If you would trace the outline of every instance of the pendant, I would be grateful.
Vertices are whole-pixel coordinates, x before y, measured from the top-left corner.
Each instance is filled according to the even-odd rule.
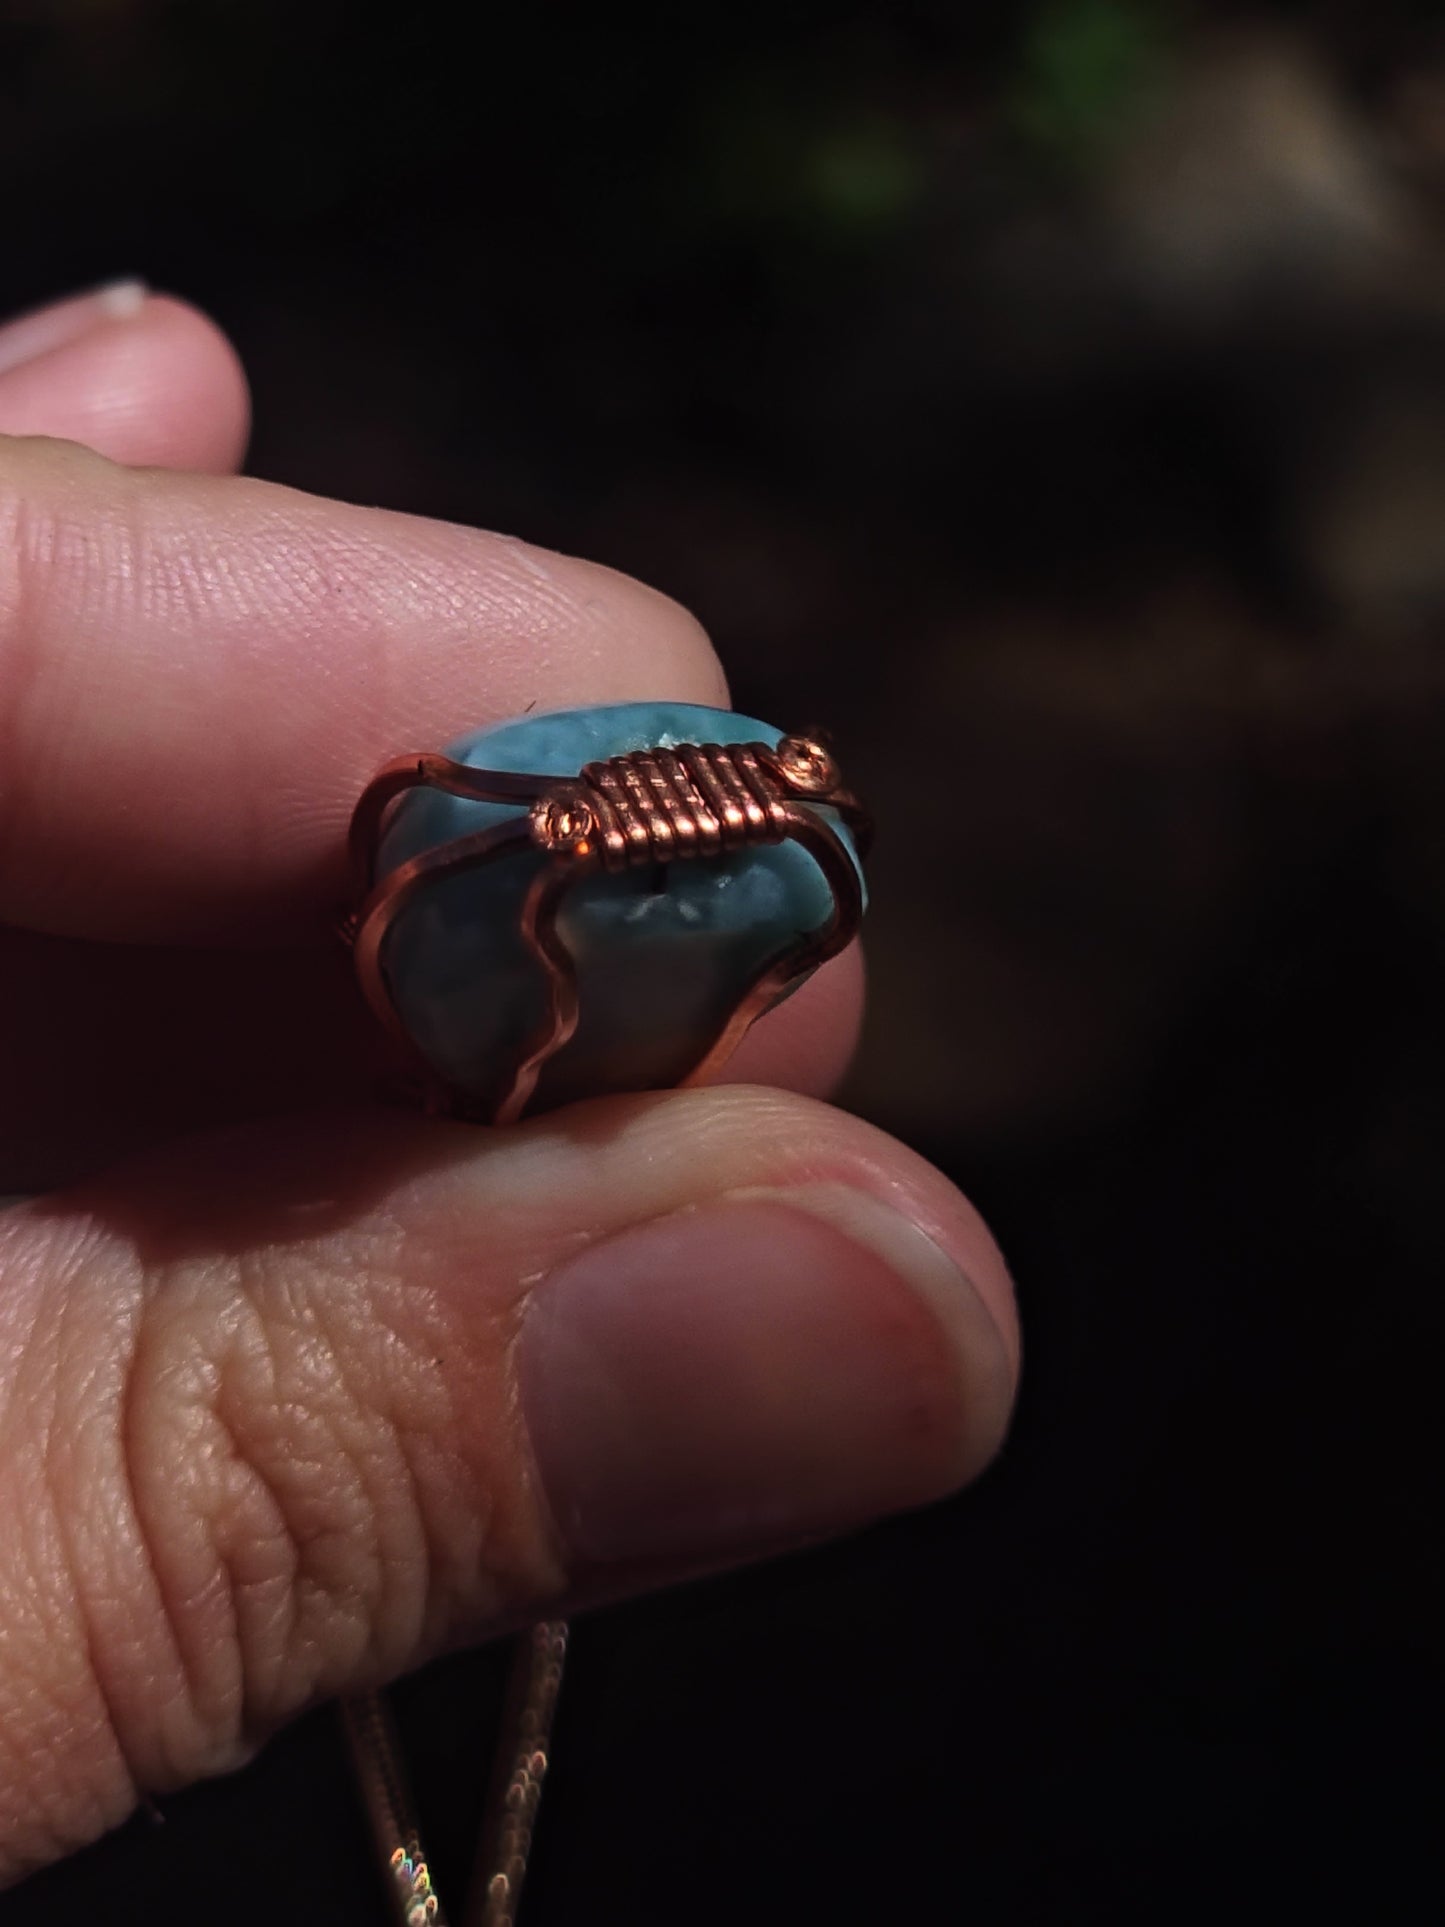
[[[350,828],[356,907],[342,923],[364,994],[408,1063],[404,1094],[430,1112],[497,1124],[577,1099],[705,1082],[721,1067],[751,1025],[853,940],[867,902],[862,870],[872,826],[824,743],[727,711],[680,703],[636,702],[528,716],[464,736],[446,751],[405,754],[384,765],[361,795]],[[521,1894],[567,1640],[564,1621],[540,1621],[519,1645],[468,1920],[480,1927],[511,1927]],[[444,1922],[383,1699],[373,1693],[342,1707],[351,1752],[401,1927]]]
[[[683,1085],[710,1077],[752,1023],[854,937],[866,903],[861,866],[869,825],[824,746],[732,713],[683,704],[632,703],[528,717],[464,737],[445,754],[403,756],[379,771],[355,811],[352,846],[361,903],[352,928],[357,969],[369,1002],[403,1048],[428,1108],[498,1122],[583,1097]]]

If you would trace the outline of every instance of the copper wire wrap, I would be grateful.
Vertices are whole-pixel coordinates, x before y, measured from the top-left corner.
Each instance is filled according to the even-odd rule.
[[[721,856],[754,844],[782,842],[789,830],[783,791],[752,745],[689,745],[628,753],[584,767],[575,786],[553,794],[533,809],[537,840],[546,848],[564,854],[594,848],[602,867],[609,872],[680,859]]]
[[[871,820],[844,785],[829,750],[813,737],[791,736],[769,744],[684,744],[630,752],[586,765],[574,778],[478,770],[433,753],[399,758],[379,771],[357,805],[351,828],[351,851],[359,909],[343,923],[364,994],[413,1067],[414,1086],[429,1110],[505,1123],[519,1118],[533,1096],[542,1070],[573,1036],[579,1016],[575,970],[558,931],[558,917],[570,883],[582,874],[721,857],[749,847],[797,840],[812,854],[832,892],[835,912],[824,929],[800,939],[762,969],[682,1082],[711,1077],[750,1025],[790,983],[847,946],[861,921],[862,901],[854,861],[830,822],[830,813],[846,826],[861,857],[871,842]],[[487,1098],[447,1088],[418,1056],[395,1003],[383,963],[386,937],[405,908],[431,886],[529,847],[547,854],[523,909],[522,934],[549,992],[544,1021]],[[375,859],[389,812],[399,797],[417,787],[431,787],[470,800],[527,805],[513,817],[401,864],[377,884]]]
[[[523,1114],[545,1065],[573,1036],[580,1016],[576,970],[559,928],[560,912],[573,882],[587,874],[719,858],[747,848],[795,841],[808,851],[830,889],[832,907],[824,924],[764,959],[682,1082],[704,1082],[723,1064],[751,1025],[794,982],[846,948],[860,925],[863,903],[857,865],[832,822],[845,824],[860,858],[871,845],[871,819],[845,787],[828,748],[812,736],[788,736],[776,744],[684,744],[640,750],[587,764],[574,778],[478,770],[431,753],[400,757],[380,770],[359,800],[351,825],[350,845],[358,909],[341,923],[366,998],[415,1065],[414,1091],[432,1112],[507,1124]],[[384,963],[386,937],[403,911],[432,885],[529,849],[545,855],[522,902],[521,933],[547,989],[543,1018],[487,1101],[446,1086],[415,1052],[395,1003]],[[529,1856],[567,1643],[564,1621],[541,1621],[520,1641],[466,1919],[468,1927],[514,1927]],[[371,1824],[388,1877],[397,1927],[444,1921],[410,1807],[400,1755],[381,1698],[373,1693],[345,1703],[344,1720]],[[470,800],[523,805],[510,819],[402,863],[378,883],[375,862],[390,811],[401,795],[426,786]]]

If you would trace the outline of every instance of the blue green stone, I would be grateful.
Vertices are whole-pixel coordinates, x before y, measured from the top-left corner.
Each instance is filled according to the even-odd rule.
[[[786,843],[621,872],[581,874],[564,899],[557,927],[577,965],[581,1011],[575,1035],[543,1071],[535,1102],[543,1107],[582,1096],[672,1086],[693,1067],[756,972],[785,947],[824,926],[832,911],[831,891],[812,856],[797,844]],[[518,934],[523,898],[544,856],[529,846],[477,870],[433,883],[396,921],[381,956],[398,1010],[413,1040],[438,1074],[454,1087],[488,1102],[545,1013],[543,974]],[[777,742],[783,732],[746,716],[696,705],[643,702],[533,715],[466,736],[446,751],[453,759],[473,767],[574,777],[586,763],[640,749],[695,743]],[[419,787],[397,805],[379,851],[378,877],[417,856],[524,813],[525,805],[482,803]],[[826,815],[857,862],[851,839],[830,809]]]

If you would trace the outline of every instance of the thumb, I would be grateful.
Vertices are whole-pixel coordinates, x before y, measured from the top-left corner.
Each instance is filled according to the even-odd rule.
[[[237,1765],[269,1730],[320,1697],[385,1681],[438,1650],[606,1596],[816,1537],[943,1494],[979,1469],[1000,1443],[1011,1401],[1018,1349],[1003,1264],[975,1216],[934,1171],[865,1125],[797,1096],[735,1087],[592,1105],[501,1133],[399,1118],[344,1117],[208,1142],[86,1191],[0,1213],[0,1774],[0,1873],[13,1878],[120,1821],[139,1795]]]

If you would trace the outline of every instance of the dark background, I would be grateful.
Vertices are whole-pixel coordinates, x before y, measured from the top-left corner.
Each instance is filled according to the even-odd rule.
[[[882,821],[870,939],[874,1012],[847,1100],[935,1157],[993,1219],[1020,1281],[1029,1363],[1014,1439],[981,1486],[955,1503],[815,1555],[598,1617],[580,1628],[528,1916],[533,1923],[1127,1923],[1430,1918],[1441,1904],[1438,1519],[1431,1478],[1442,1330],[1440,957],[1445,900],[1445,38],[1438,4],[1195,6],[1128,0],[842,6],[377,7],[287,0],[11,0],[0,16],[5,305],[136,272],[205,304],[234,335],[255,383],[254,471],[328,493],[505,528],[633,570],[687,601],[712,628],[744,708],[786,724],[826,718]],[[323,1712],[276,1742],[248,1774],[195,1792],[0,1902],[3,1923],[383,1920],[330,1718]],[[496,1663],[439,1665],[400,1695],[444,1879],[464,1865]]]

